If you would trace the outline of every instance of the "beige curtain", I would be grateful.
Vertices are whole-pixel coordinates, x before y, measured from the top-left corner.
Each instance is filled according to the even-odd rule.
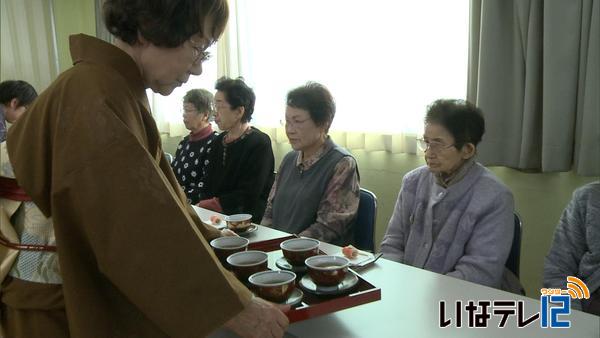
[[[241,72],[240,68],[241,66],[239,50],[240,48],[240,41],[238,29],[238,5],[237,0],[228,0],[229,10],[229,18],[225,32],[223,34],[217,43],[217,77],[219,78],[223,76],[234,78],[240,76]]]
[[[486,118],[486,133],[479,149],[481,161],[487,164],[502,165],[516,168],[540,170],[545,172],[573,170],[580,175],[600,175],[600,0],[472,0],[470,41],[468,99],[482,108]]]
[[[379,151],[385,151],[394,154],[404,153],[419,154],[423,153],[417,148],[416,141],[417,135],[408,133],[404,134],[385,134],[377,133],[355,132],[338,131],[330,130],[329,135],[338,145],[350,150]],[[271,127],[258,125],[257,128],[269,135],[273,143],[282,144],[289,144],[284,127]]]
[[[44,0],[0,0],[0,24],[1,30],[0,43],[0,81],[12,79],[24,80],[32,84],[38,92],[44,90],[58,74],[58,54],[56,46],[52,1]]]
[[[103,4],[105,0],[95,0],[95,15],[96,33],[96,37],[97,37],[107,42],[112,43],[113,41],[113,37],[107,29],[104,23],[103,16]]]

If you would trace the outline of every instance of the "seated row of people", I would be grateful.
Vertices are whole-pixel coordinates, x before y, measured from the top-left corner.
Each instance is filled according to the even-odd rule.
[[[359,200],[359,176],[356,161],[346,150],[336,145],[328,135],[335,113],[335,100],[327,88],[319,83],[308,83],[289,92],[285,117],[285,130],[293,150],[284,157],[275,180],[273,173],[274,160],[270,137],[249,124],[254,110],[255,94],[241,79],[221,78],[216,85],[216,93],[214,97],[215,121],[222,132],[216,136],[209,122],[213,113],[210,103],[212,96],[207,90],[195,89],[190,91],[183,97],[184,123],[190,133],[178,145],[172,167],[190,203],[225,214],[248,213],[253,215],[253,221],[285,231],[336,244],[351,243],[353,234],[353,227]]]
[[[211,96],[209,92],[202,90],[191,90],[184,98],[184,123],[191,133],[179,143],[172,167],[190,203],[225,214],[247,213],[253,215],[254,222],[272,226],[278,229],[338,244],[352,242],[353,224],[358,206],[359,184],[358,170],[355,159],[345,150],[333,143],[327,133],[335,115],[335,102],[329,90],[318,83],[309,83],[288,93],[286,116],[286,133],[294,150],[287,155],[279,168],[276,181],[274,177],[274,159],[270,137],[249,124],[254,109],[255,93],[240,79],[221,78],[217,83],[214,99],[215,121],[222,132],[215,136],[209,122],[213,112],[209,103]]]
[[[262,225],[340,245],[352,244],[353,231],[359,200],[359,173],[356,161],[349,152],[335,144],[327,134],[335,116],[335,101],[326,87],[316,83],[309,83],[289,92],[286,99],[285,131],[293,150],[283,158],[273,185],[268,179],[272,171],[273,157],[269,137],[248,125],[254,105],[254,93],[240,80],[222,79],[217,84],[215,99],[217,125],[225,131],[202,147],[211,155],[201,164],[206,164],[202,178],[198,180],[199,193],[189,187],[186,191],[191,201],[203,207],[227,214],[245,212],[256,215]],[[406,175],[381,248],[386,258],[493,287],[500,287],[513,236],[513,199],[510,190],[487,169],[475,161],[476,147],[485,132],[484,118],[480,110],[470,103],[458,100],[439,100],[430,106],[425,117],[425,134],[419,141],[425,154],[426,166],[414,170]],[[189,140],[199,133],[193,131],[178,147],[174,168],[178,174],[185,159]],[[189,100],[184,97],[184,109],[189,110]],[[260,204],[266,202],[264,217]],[[206,136],[210,127],[204,126]],[[189,118],[186,110],[184,121]],[[180,183],[187,178],[180,176]],[[207,114],[201,114],[206,122]]]
[[[252,89],[246,85],[242,79],[221,78],[216,85],[216,94],[213,99],[211,92],[201,89],[190,90],[184,97],[183,102],[184,112],[183,116],[184,124],[191,132],[179,143],[172,165],[175,174],[190,203],[212,210],[228,214],[247,213],[253,215],[253,221],[259,223],[263,215],[268,195],[273,182],[274,160],[270,138],[258,129],[249,125],[254,109],[255,95]],[[210,121],[213,117],[222,133],[216,134],[212,129]]]
[[[507,270],[503,268],[511,246],[513,234],[513,200],[511,192],[488,170],[475,161],[476,150],[485,130],[485,123],[481,111],[470,103],[458,100],[438,100],[429,107],[425,117],[425,133],[418,143],[425,155],[426,165],[406,174],[381,247],[384,257],[402,263],[484,285],[504,289]],[[261,224],[339,245],[352,244],[354,222],[358,205],[359,175],[356,160],[345,150],[335,144],[327,134],[335,115],[335,101],[326,87],[316,83],[309,83],[288,93],[285,117],[286,132],[293,150],[284,157],[273,185],[267,182],[262,189],[247,188],[250,194],[260,190],[267,206]],[[252,159],[240,157],[241,151],[227,161],[228,145],[240,144],[251,153],[266,152],[266,173],[272,173],[272,152],[269,138],[249,125],[255,95],[241,80],[222,79],[218,84],[215,98],[206,90],[191,90],[184,98],[184,122],[190,131],[178,148],[173,167],[188,196],[193,197],[191,192],[198,191],[197,204],[212,199],[220,211],[226,212],[219,197],[202,198],[209,195],[201,189],[211,180],[206,170],[210,168],[212,149],[219,149],[218,165],[211,169],[231,173],[223,177],[237,177],[243,180],[253,179],[256,175],[244,176],[245,161]],[[544,266],[544,287],[564,288],[567,276],[577,276],[586,283],[592,295],[590,299],[573,302],[575,308],[600,315],[600,278],[597,272],[600,261],[596,252],[600,228],[600,180],[578,189],[562,215]],[[22,81],[7,81],[0,84],[0,123],[13,123],[24,113],[37,94],[30,85]],[[55,253],[34,256],[45,269],[43,274],[28,275],[19,262],[29,258],[27,254],[11,257],[10,270],[1,270],[4,274],[35,282],[60,284],[61,280]],[[24,209],[30,220],[39,217],[39,222],[47,222],[49,231],[41,239],[39,229],[30,234],[27,222],[15,225],[19,242],[51,248],[55,245],[51,222],[42,215],[34,204],[26,199],[16,199],[25,205]],[[2,153],[0,169],[2,192],[12,194],[9,199],[2,199],[3,203],[14,199],[19,190],[9,185],[14,178],[8,156]],[[217,107],[217,123],[224,132],[218,135],[210,127],[213,98]],[[192,170],[200,163],[207,164],[194,175]],[[255,142],[242,143],[256,132]],[[250,210],[239,208],[240,203],[230,209],[236,212]],[[236,91],[253,94],[245,96]],[[10,214],[1,215],[13,220]]]
[[[292,90],[287,95],[285,117],[285,131],[292,149],[283,159],[273,183],[267,177],[272,171],[273,156],[268,136],[248,125],[254,101],[253,92],[240,79],[219,81],[214,101],[217,107],[216,120],[223,133],[215,137],[208,123],[211,113],[209,104],[190,106],[192,90],[184,99],[184,121],[191,133],[179,145],[173,166],[184,188],[186,187],[178,171],[188,172],[180,165],[191,162],[189,148],[197,154],[220,150],[199,163],[206,165],[195,186],[189,187],[189,179],[186,192],[192,203],[227,214],[245,212],[259,216],[261,225],[339,245],[352,244],[359,199],[359,173],[356,160],[348,151],[336,145],[327,134],[335,116],[335,101],[327,88],[317,83],[310,83]],[[405,174],[392,216],[381,244],[381,251],[388,259],[483,285],[518,292],[522,290],[517,278],[504,267],[512,245],[514,226],[514,203],[511,191],[487,169],[476,161],[477,147],[485,131],[485,123],[482,111],[470,103],[460,100],[438,100],[429,106],[425,117],[424,136],[416,141],[424,153],[426,165]],[[579,222],[575,231],[565,229],[578,214],[571,210],[562,220],[546,265],[545,284],[555,287],[564,286],[567,274],[584,276],[594,291],[600,289],[600,280],[589,269],[598,266],[593,254],[586,251],[585,232],[592,225]],[[194,128],[188,111],[197,112],[204,124]],[[575,195],[600,194],[600,183]],[[243,101],[244,94],[231,92],[232,84],[244,89],[249,100]],[[591,309],[599,303],[586,301],[583,309]],[[244,139],[253,133],[257,141],[244,143]],[[600,206],[596,205],[587,209],[589,213],[598,212]],[[236,198],[230,199],[227,192],[235,192]],[[240,144],[237,152],[231,151],[236,143]],[[259,203],[251,205],[248,195]],[[205,141],[195,147],[188,144]],[[570,269],[560,269],[567,264]]]

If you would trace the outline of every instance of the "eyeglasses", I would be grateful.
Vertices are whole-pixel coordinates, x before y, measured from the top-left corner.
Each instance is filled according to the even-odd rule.
[[[189,109],[183,108],[183,113],[186,114],[197,114],[198,112],[198,110],[194,108],[195,109]]]
[[[210,59],[211,55],[210,52],[205,51],[210,47],[210,44],[204,45],[190,38],[189,41],[191,46],[193,50],[192,53],[194,61],[192,62],[195,64],[199,62],[201,63],[206,61]]]
[[[302,120],[280,120],[280,124],[285,127],[289,127],[293,129],[297,129],[302,127],[303,126],[305,122],[306,122],[311,119],[309,118]]]
[[[428,150],[436,153],[454,146],[455,144],[446,145],[446,144],[440,142],[430,141],[420,138],[418,139],[417,140],[417,144],[420,149],[424,152]]]
[[[196,115],[205,114],[209,117],[209,122],[213,120],[214,120],[214,115],[215,111],[213,106],[212,104],[204,111],[199,111],[198,109],[194,108],[190,109],[182,108],[182,110],[183,114],[188,115]]]

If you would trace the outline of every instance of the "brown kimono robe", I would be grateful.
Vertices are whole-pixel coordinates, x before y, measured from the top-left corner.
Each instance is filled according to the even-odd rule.
[[[252,294],[217,262],[207,241],[219,235],[217,231],[204,225],[189,206],[163,153],[157,128],[151,115],[140,72],[132,59],[121,50],[100,40],[84,35],[71,36],[70,45],[74,66],[60,75],[38,98],[30,109],[9,131],[8,151],[18,181],[45,215],[53,218],[63,281],[64,302],[70,334],[74,337],[195,337],[207,335],[243,309]],[[29,292],[26,286],[13,285],[20,294],[25,296]],[[40,305],[45,303],[44,294],[36,290]],[[6,304],[10,307],[19,308],[20,304]],[[49,296],[55,295],[55,290],[49,290]]]

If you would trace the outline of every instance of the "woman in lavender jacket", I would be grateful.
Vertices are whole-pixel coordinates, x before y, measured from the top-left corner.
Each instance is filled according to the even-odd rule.
[[[396,205],[381,246],[384,257],[395,261],[491,287],[499,288],[503,279],[504,266],[510,251],[513,235],[513,194],[490,171],[474,160],[477,146],[485,130],[484,118],[480,110],[470,103],[460,100],[437,100],[429,107],[425,119],[425,133],[419,144],[425,153],[426,166],[418,168],[405,175]]]

